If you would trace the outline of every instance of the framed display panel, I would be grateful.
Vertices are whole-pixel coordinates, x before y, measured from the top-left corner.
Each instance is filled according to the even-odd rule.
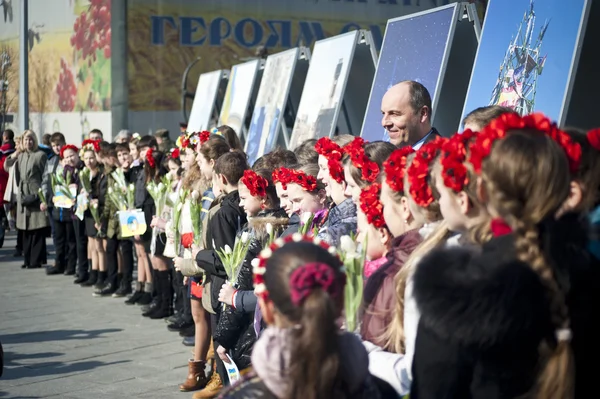
[[[229,75],[229,70],[218,70],[200,75],[188,123],[187,130],[191,132],[197,132],[209,129],[209,126],[213,125],[217,122],[220,105],[225,91],[223,87],[227,84],[227,78]]]
[[[288,148],[293,149],[307,139],[333,136],[336,131],[352,134],[358,134],[364,116],[371,80],[374,74],[376,55],[371,35],[369,31],[359,30],[318,41],[315,43],[290,142]],[[350,79],[353,85],[346,85]]]
[[[289,130],[288,126],[292,126],[296,107],[300,98],[302,87],[307,74],[310,52],[306,47],[292,49],[269,56],[266,61],[262,79],[248,133],[245,149],[251,166],[260,156],[271,151],[278,145],[286,146],[289,141]]]
[[[587,27],[591,4],[591,0],[571,0],[568,6],[558,0],[515,0],[510,2],[491,0],[488,5],[480,42],[463,111],[463,117],[476,108],[489,105],[502,105],[513,109],[522,114],[541,112],[562,124],[568,119],[575,120],[580,111],[568,106],[572,98],[575,104],[586,107],[583,100],[587,97],[588,89],[596,85],[597,78],[589,76],[592,80],[577,82],[578,89],[574,91],[577,68],[582,64],[579,59]],[[585,58],[591,61],[598,56],[585,53]],[[569,107],[573,113],[572,118],[567,118]]]
[[[261,60],[255,59],[242,64],[233,66],[230,73],[227,87],[221,109],[218,125],[227,125],[234,129],[241,138],[245,139],[247,131],[246,124],[246,116],[253,101],[253,94],[256,94],[255,86],[260,85],[261,73]]]
[[[476,52],[480,27],[475,7],[467,3],[455,3],[426,11],[388,20],[383,43],[378,62],[360,135],[367,141],[390,140],[388,133],[382,126],[381,102],[384,95],[390,88],[401,81],[410,80],[424,84],[432,98],[432,124],[441,132],[449,134],[454,132],[456,124],[460,119],[463,104],[470,78],[470,69],[463,66],[472,64]]]

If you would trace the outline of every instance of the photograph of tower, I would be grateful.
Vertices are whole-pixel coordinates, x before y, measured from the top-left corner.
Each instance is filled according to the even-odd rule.
[[[227,125],[231,127],[241,136],[246,114],[253,90],[259,65],[259,60],[254,60],[233,66],[230,75],[218,123],[220,125]]]
[[[307,139],[329,136],[334,134],[340,109],[357,39],[358,31],[354,31],[345,34],[318,41],[315,44],[302,94],[290,143],[290,149],[294,148]]]
[[[463,111],[463,117],[475,108],[493,104],[507,106],[522,114],[534,112],[542,112],[558,122],[564,111],[567,97],[573,77],[572,73],[577,60],[577,49],[590,0],[570,0],[568,5],[559,0],[517,0],[511,1],[491,0],[488,5],[480,42]]]

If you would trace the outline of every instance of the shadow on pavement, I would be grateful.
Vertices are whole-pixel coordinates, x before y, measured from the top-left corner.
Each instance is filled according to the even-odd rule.
[[[5,369],[4,374],[0,380],[16,380],[22,378],[45,376],[52,376],[92,370],[101,367],[114,365],[123,363],[127,363],[130,361],[123,360],[119,361],[110,362],[92,361],[85,361],[66,364],[62,362],[46,362],[28,366],[23,366]]]
[[[29,343],[51,341],[76,340],[84,340],[97,338],[103,334],[113,333],[123,331],[122,329],[116,328],[109,328],[111,329],[87,330],[57,330],[33,332],[2,335],[0,337],[0,341],[4,344],[10,344]]]

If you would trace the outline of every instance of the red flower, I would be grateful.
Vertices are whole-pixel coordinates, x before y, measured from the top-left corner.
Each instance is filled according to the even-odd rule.
[[[87,139],[83,141],[82,146],[82,150],[91,150],[97,153],[100,151],[100,140],[95,140]]]
[[[579,144],[575,142],[564,132],[558,129],[557,125],[541,113],[536,113],[528,115],[522,117],[516,114],[511,113],[507,113],[502,115],[493,121],[478,134],[476,140],[471,144],[469,161],[473,165],[475,172],[480,174],[483,160],[488,157],[491,152],[494,141],[505,137],[508,131],[522,129],[532,129],[545,133],[561,146],[568,158],[569,162],[570,171],[574,172],[578,169],[581,159],[581,148]]]
[[[360,207],[362,211],[366,216],[369,223],[370,224],[377,228],[383,228],[386,224],[383,214],[383,205],[380,200],[381,188],[381,184],[375,183],[363,189],[360,195]]]
[[[361,170],[361,177],[366,181],[370,183],[375,182],[380,172],[380,168],[378,164],[374,162],[365,154],[364,145],[366,142],[360,137],[356,137],[352,142],[343,147],[343,151],[348,154],[354,167],[355,167]]]
[[[327,137],[320,138],[315,145],[315,149],[318,154],[323,156],[327,159],[329,172],[330,176],[337,182],[341,184],[344,180],[344,174],[342,162],[343,151],[340,146]]]
[[[146,153],[146,160],[148,164],[152,169],[156,168],[156,163],[153,155],[154,151],[153,148],[149,148]]]
[[[300,185],[304,191],[312,192],[317,189],[317,182],[315,176],[307,175],[305,172],[297,170],[290,170],[290,180],[288,184],[294,183]]]
[[[399,193],[403,193],[404,189],[403,185],[407,161],[407,156],[415,152],[411,146],[406,146],[392,152],[389,158],[385,161],[383,165],[386,177],[386,182],[392,190]]]
[[[182,234],[181,239],[181,244],[184,248],[188,249],[191,248],[194,241],[194,236],[193,232],[189,232],[191,233],[186,233]]]
[[[464,189],[469,183],[468,170],[464,163],[466,160],[468,143],[478,134],[468,129],[461,134],[456,134],[442,146],[441,151],[440,163],[442,166],[442,176],[445,186],[458,193]]]
[[[60,158],[63,159],[64,157],[64,152],[69,149],[75,151],[73,152],[78,153],[79,149],[74,145],[70,144],[63,145],[60,151]]]
[[[174,148],[171,152],[170,154],[171,158],[175,159],[180,157],[180,152],[179,148]]]
[[[588,141],[594,149],[600,151],[600,129],[592,129],[594,130],[590,130],[587,134],[587,137]]]
[[[410,194],[417,205],[424,208],[429,206],[434,201],[433,192],[430,184],[431,180],[429,177],[429,167],[437,155],[441,147],[447,139],[438,137],[434,140],[423,145],[416,153],[415,157],[407,171],[408,175],[409,189]]]
[[[503,235],[509,234],[512,232],[512,228],[502,219],[496,218],[491,220],[491,224],[490,225],[491,231],[494,237],[502,236]]]
[[[248,189],[253,197],[257,197],[266,198],[267,194],[266,190],[268,186],[268,181],[263,177],[258,174],[252,170],[245,170],[241,181]]]
[[[291,177],[291,170],[287,168],[283,167],[276,169],[272,172],[272,179],[274,184],[278,182],[281,183],[283,189],[285,190],[287,189],[287,185],[290,181]]]
[[[207,131],[203,131],[199,133],[199,138],[200,144],[203,144],[210,139],[210,135],[211,133]]]

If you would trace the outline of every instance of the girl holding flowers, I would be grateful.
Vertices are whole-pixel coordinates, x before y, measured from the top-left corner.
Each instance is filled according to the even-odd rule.
[[[290,171],[289,180],[287,184],[287,191],[293,212],[301,216],[302,229],[306,230],[306,234],[313,235],[315,230],[318,231],[327,221],[329,205],[324,183],[316,179],[319,172],[317,164],[308,164]]]

